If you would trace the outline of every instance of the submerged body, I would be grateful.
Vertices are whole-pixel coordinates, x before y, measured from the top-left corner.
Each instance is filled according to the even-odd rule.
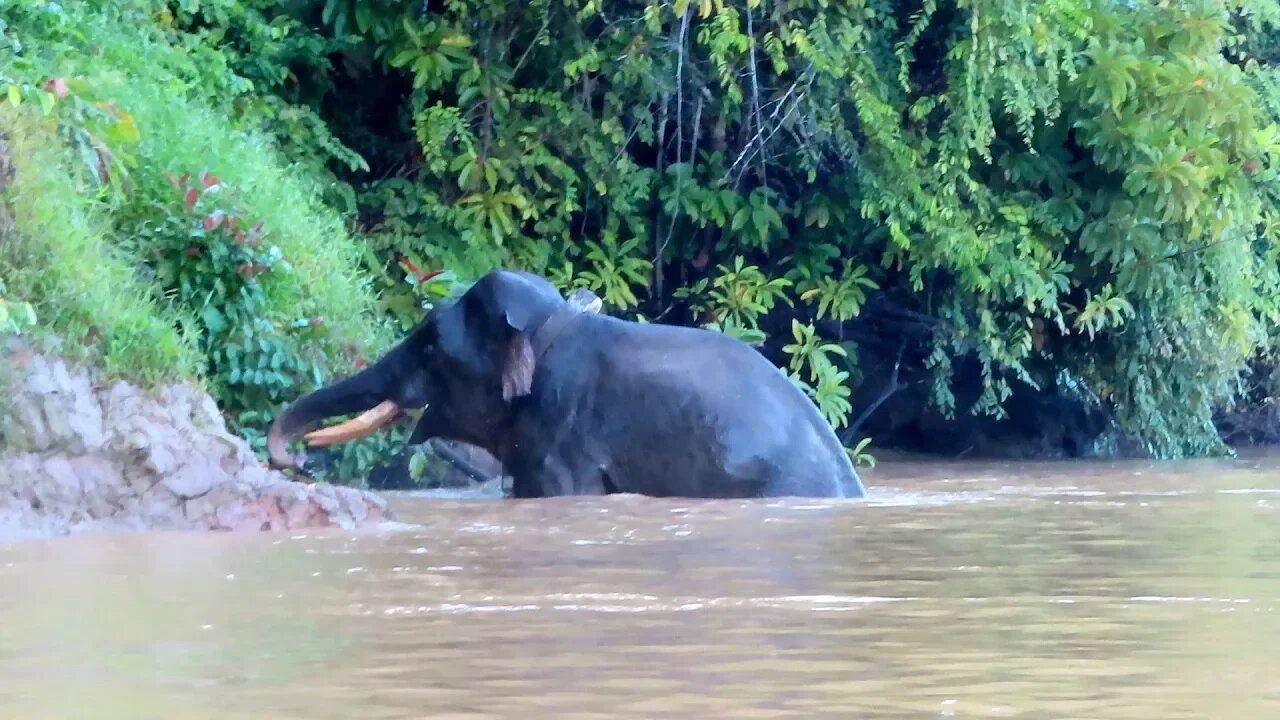
[[[415,444],[437,436],[474,444],[491,452],[513,478],[515,495],[522,498],[623,492],[657,496],[718,497],[804,496],[821,497],[862,497],[866,492],[841,443],[811,400],[758,351],[732,337],[702,329],[632,322],[576,310],[543,278],[523,272],[496,271],[482,278],[457,300],[437,308],[404,340],[375,364],[345,380],[300,398],[277,419],[268,437],[274,466],[297,465],[284,451],[284,443],[322,418],[368,410],[362,418],[307,435],[314,445],[338,442],[372,432],[405,408],[427,407],[410,439]]]

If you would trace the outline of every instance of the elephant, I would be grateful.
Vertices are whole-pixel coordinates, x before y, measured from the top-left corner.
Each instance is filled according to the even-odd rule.
[[[867,492],[839,438],[811,399],[759,351],[739,339],[710,329],[632,321],[593,311],[568,300],[545,277],[520,270],[498,269],[481,276],[463,293],[430,309],[421,322],[378,360],[346,378],[299,397],[276,417],[268,433],[269,462],[275,469],[302,468],[305,455],[291,456],[285,445],[303,435],[311,445],[328,445],[368,435],[412,410],[423,409],[408,442],[414,446],[436,437],[480,446],[498,459],[510,479],[513,498],[629,493],[657,497],[722,498],[796,497],[863,498]],[[342,423],[307,433],[320,420],[362,412]]]

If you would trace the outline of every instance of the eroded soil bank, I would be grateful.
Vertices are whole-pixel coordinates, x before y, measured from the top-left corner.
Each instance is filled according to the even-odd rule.
[[[245,441],[229,432],[211,396],[196,387],[178,383],[148,391],[124,381],[104,382],[97,373],[13,343],[4,350],[0,405],[0,536],[47,536],[94,530],[288,530],[332,526],[351,528],[374,524],[389,517],[384,499],[371,493],[347,487],[293,481],[259,462]]]

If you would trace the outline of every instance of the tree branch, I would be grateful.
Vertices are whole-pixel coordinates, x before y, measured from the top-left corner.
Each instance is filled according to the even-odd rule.
[[[514,79],[529,57],[535,47],[537,47],[539,39],[544,35],[548,29],[551,11],[548,3],[544,13],[541,25],[529,45],[524,51],[518,60],[512,71],[511,76]]]
[[[433,452],[461,472],[477,482],[485,482],[493,478],[446,446],[431,442],[430,445]]]
[[[742,150],[726,172],[725,179],[729,177],[738,166],[752,159],[778,131],[790,117],[806,93],[802,90],[791,105],[787,113],[766,137],[766,123],[758,121],[755,133],[744,145]],[[787,102],[800,86],[804,79],[806,92],[814,79],[811,70],[806,71],[807,81],[803,77],[792,83],[782,97],[774,102],[775,106],[769,118],[770,123],[777,119],[783,108],[787,106]]]
[[[684,137],[683,132],[683,81],[685,46],[689,20],[689,11],[687,7],[682,17],[677,47],[677,62],[676,85],[677,100],[676,113],[676,163],[680,164]],[[676,208],[671,214],[670,222],[666,236],[655,249],[654,261],[656,293],[661,301],[661,265],[661,257],[674,233],[674,227],[679,214],[679,200],[683,182],[683,175],[677,178],[675,193]],[[698,108],[700,115],[701,100]]]
[[[660,300],[663,295],[663,277],[659,263],[660,258],[664,245],[661,235],[660,225],[663,209],[660,194],[657,199],[657,207],[653,224],[655,280],[655,294]],[[659,184],[663,175],[665,161],[664,154],[670,95],[664,92],[661,102],[657,132],[657,143],[656,170]]]
[[[861,413],[846,429],[841,438],[842,442],[847,445],[855,438],[859,429],[874,412],[895,393],[907,387],[912,383],[900,383],[899,376],[902,358],[906,345],[905,340],[900,344],[890,379],[878,397],[867,407]]]
[[[754,139],[760,139],[764,123],[761,110],[756,53],[756,39],[754,35],[753,16],[751,3],[747,2],[747,35],[749,42],[749,72],[752,89],[752,105],[754,109],[755,123],[757,127],[757,132]],[[761,161],[760,165],[761,182],[767,185],[767,177],[765,164],[762,151],[760,154]]]

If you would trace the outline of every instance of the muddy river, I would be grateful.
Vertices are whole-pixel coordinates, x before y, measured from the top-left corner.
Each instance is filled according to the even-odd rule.
[[[396,496],[392,502],[403,523],[374,532],[285,535],[118,534],[0,543],[0,719],[388,718],[1078,718],[1159,720],[1280,718],[1280,456],[1246,460],[1184,463],[890,463],[865,474],[871,497],[849,502],[659,500],[631,497],[515,502],[482,497]]]

